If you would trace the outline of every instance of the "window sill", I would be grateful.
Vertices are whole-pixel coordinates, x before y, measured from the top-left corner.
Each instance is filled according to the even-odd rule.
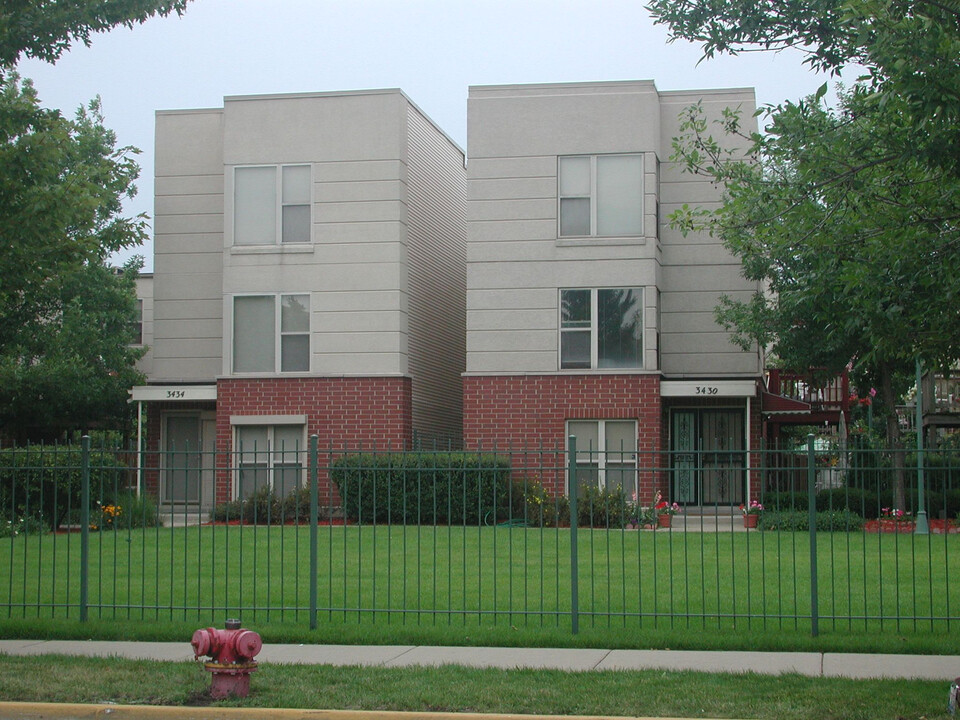
[[[646,236],[612,237],[600,237],[585,236],[581,237],[567,237],[557,238],[556,243],[557,247],[609,246],[642,245],[647,244],[648,240]]]
[[[278,245],[262,245],[240,246],[230,246],[230,255],[251,255],[274,254],[304,254],[313,253],[314,247],[312,243],[296,243],[298,244]]]

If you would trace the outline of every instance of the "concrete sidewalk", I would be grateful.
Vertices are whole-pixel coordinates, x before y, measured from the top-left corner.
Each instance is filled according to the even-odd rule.
[[[773,674],[795,673],[815,677],[879,678],[912,678],[934,680],[952,680],[960,675],[960,656],[853,654],[847,653],[644,650],[566,649],[475,647],[311,645],[265,644],[257,659],[261,663],[345,665],[396,667],[454,665],[507,669],[533,668],[575,671],[644,670],[648,669]],[[65,655],[182,661],[194,659],[189,641],[181,643],[39,640],[0,640],[0,653],[11,655]]]

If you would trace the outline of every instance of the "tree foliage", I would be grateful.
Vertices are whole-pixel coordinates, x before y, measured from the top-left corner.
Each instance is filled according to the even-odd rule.
[[[140,244],[146,236],[146,217],[126,218],[121,215],[121,201],[133,193],[138,170],[131,148],[117,148],[115,135],[104,126],[97,100],[79,111],[71,121],[57,111],[42,108],[32,84],[11,73],[0,79],[0,426],[16,437],[49,436],[67,428],[88,427],[96,421],[107,422],[125,415],[126,390],[140,377],[133,367],[139,352],[127,346],[135,314],[134,265],[121,277],[106,265],[111,252]]]
[[[143,382],[143,376],[134,366],[145,350],[135,345],[136,303],[135,280],[141,261],[136,257],[121,271],[98,261],[91,261],[62,276],[57,283],[56,311],[0,353],[0,427],[17,440],[41,440],[57,438],[75,430],[86,431],[95,428],[123,428],[132,415],[127,394],[130,387]]]
[[[89,46],[91,34],[108,30],[118,25],[131,27],[156,15],[165,16],[173,12],[181,14],[189,0],[0,0],[0,66],[13,67],[21,57],[35,58],[54,62],[77,40]]]
[[[872,103],[869,91],[861,87],[840,94],[837,110],[826,108],[819,96],[767,110],[767,132],[748,136],[752,147],[746,158],[731,154],[712,133],[699,108],[689,109],[672,157],[690,170],[725,186],[724,204],[714,212],[686,206],[672,218],[682,229],[708,229],[742,260],[744,277],[760,282],[763,289],[747,301],[723,298],[717,310],[718,321],[733,331],[735,340],[745,348],[756,343],[771,350],[785,368],[820,368],[833,375],[853,360],[875,378],[885,407],[893,408],[902,389],[896,381],[908,376],[917,356],[929,364],[948,365],[960,355],[960,182],[952,172],[915,158],[888,161],[900,141],[902,115],[896,103],[887,103],[881,111]],[[742,136],[739,113],[727,111],[717,132]],[[899,427],[891,414],[887,435],[894,444],[899,440]]]
[[[65,119],[58,111],[42,108],[31,82],[12,74],[0,79],[0,267],[0,352],[58,309],[61,276],[78,270],[87,261],[102,262],[111,252],[139,245],[146,237],[146,217],[125,218],[120,215],[122,199],[135,193],[134,181],[140,171],[133,158],[137,151],[128,147],[117,148],[115,134],[104,127],[98,100],[78,112],[74,120]]]
[[[863,68],[866,89],[875,105],[897,104],[905,126],[912,128],[911,144],[898,148],[902,155],[921,155],[928,163],[960,171],[960,22],[960,6],[953,0],[786,0],[770,3],[747,0],[650,0],[647,6],[657,23],[669,26],[672,39],[684,39],[701,44],[706,59],[718,53],[738,54],[744,52],[795,48],[807,54],[807,62],[816,69],[836,73],[848,66]]]

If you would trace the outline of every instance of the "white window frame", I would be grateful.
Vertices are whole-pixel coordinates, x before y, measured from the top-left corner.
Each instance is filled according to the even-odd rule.
[[[312,163],[289,163],[285,164],[240,165],[233,167],[233,178],[232,201],[233,205],[232,222],[233,237],[232,242],[232,247],[276,247],[305,246],[313,243],[313,207],[314,203],[313,192],[314,181]],[[237,185],[236,178],[238,172],[255,168],[274,168],[275,197],[274,220],[275,220],[274,239],[273,243],[253,244],[240,244],[236,243],[237,227]],[[283,196],[283,169],[291,167],[306,167],[310,170],[308,207],[310,216],[309,227],[309,238],[304,241],[283,241],[283,207],[288,206],[301,206],[305,203],[285,202]]]
[[[557,239],[590,238],[633,237],[643,237],[645,229],[644,206],[645,199],[644,182],[645,162],[644,153],[640,152],[614,153],[595,155],[563,155],[557,157]],[[598,230],[597,167],[598,157],[628,157],[637,158],[640,164],[641,193],[637,200],[641,208],[640,219],[640,226],[634,233],[600,234]],[[590,188],[589,195],[563,195],[560,190],[562,180],[561,171],[563,159],[588,158],[590,162]],[[584,198],[588,198],[590,205],[590,231],[588,235],[566,234],[562,233],[562,221],[561,208],[563,200],[568,199]]]
[[[597,487],[602,490],[607,487],[606,474],[608,467],[621,469],[626,468],[633,468],[635,475],[635,482],[639,484],[638,449],[638,433],[637,420],[628,418],[584,419],[571,418],[565,422],[566,438],[573,434],[570,427],[572,423],[597,423],[597,448],[592,448],[587,445],[582,444],[578,438],[576,462],[578,466],[583,465],[593,467],[596,463],[597,471]],[[634,445],[633,449],[624,451],[630,454],[629,462],[607,463],[608,451],[604,450],[606,446],[606,429],[607,423],[632,423]],[[620,454],[621,450],[612,450],[608,452]],[[569,495],[569,477],[567,477],[567,492]],[[594,458],[597,462],[593,463]]]
[[[557,356],[558,368],[563,371],[606,370],[642,370],[646,368],[646,341],[645,337],[647,330],[645,313],[646,287],[637,286],[632,288],[618,287],[586,288],[561,288],[558,293],[558,325]],[[641,291],[641,323],[640,361],[638,366],[627,368],[599,368],[599,308],[598,295],[600,290],[624,290],[635,289]],[[564,333],[586,332],[587,328],[563,328],[563,293],[568,291],[590,291],[590,308],[591,312],[589,332],[590,336],[590,367],[573,368],[569,367],[563,367],[562,342]]]
[[[275,490],[276,470],[288,465],[280,455],[295,452],[300,467],[297,478],[297,488],[305,487],[308,467],[308,442],[306,434],[306,416],[253,416],[231,417],[231,430],[233,453],[234,481],[230,496],[235,500],[240,499],[240,480],[244,465],[244,454],[255,453],[255,461],[264,455],[266,461],[266,469],[270,487]],[[265,448],[240,448],[240,436],[242,428],[261,427],[267,430],[267,444]],[[301,438],[296,447],[291,448],[284,444],[283,448],[278,448],[274,440],[277,427],[299,427]]]
[[[312,294],[308,292],[289,292],[285,293],[248,293],[232,295],[230,309],[230,372],[234,375],[247,375],[280,374],[286,375],[310,372],[312,364]],[[237,298],[257,298],[260,297],[273,297],[274,321],[274,365],[272,369],[238,371],[235,366],[236,344],[236,330],[235,307]],[[307,331],[286,332],[282,331],[282,307],[283,297],[300,296],[307,298],[308,327]],[[308,344],[307,355],[308,361],[306,369],[298,370],[282,370],[282,337],[296,335],[306,335]]]

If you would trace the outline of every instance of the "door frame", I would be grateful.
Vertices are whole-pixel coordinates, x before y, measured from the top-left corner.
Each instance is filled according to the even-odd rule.
[[[214,480],[216,424],[215,411],[203,410],[178,410],[161,413],[160,461],[159,503],[163,505],[181,507],[201,507],[204,503],[204,498],[209,498],[212,503]],[[172,499],[168,496],[169,484],[167,473],[170,469],[168,463],[168,423],[171,418],[192,418],[196,420],[197,436],[196,447],[189,450],[190,454],[199,453],[199,461],[195,467],[197,487],[194,498],[185,492],[185,499]],[[190,471],[195,471],[191,466]]]

